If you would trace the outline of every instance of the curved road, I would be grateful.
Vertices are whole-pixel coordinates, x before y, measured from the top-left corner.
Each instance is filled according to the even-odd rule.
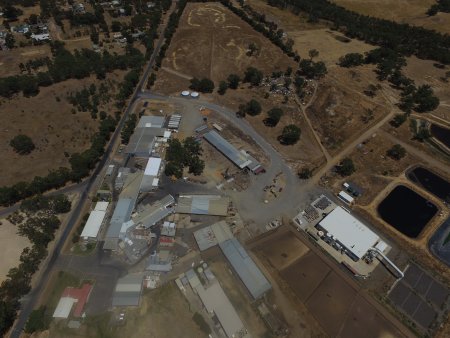
[[[235,112],[221,106],[202,100],[194,100],[178,97],[160,95],[147,92],[143,92],[138,95],[142,99],[155,99],[168,101],[193,108],[198,110],[202,106],[215,111],[254,140],[265,153],[270,160],[270,164],[266,168],[266,173],[256,176],[252,176],[252,184],[249,188],[241,192],[231,192],[230,194],[238,207],[241,217],[245,220],[264,226],[268,222],[281,215],[290,217],[294,217],[299,203],[298,195],[300,190],[304,185],[297,177],[292,168],[288,166],[280,154],[259,134],[254,129],[246,120],[236,117]],[[285,175],[286,185],[281,194],[275,199],[264,205],[264,187],[271,184],[274,177],[281,172]]]

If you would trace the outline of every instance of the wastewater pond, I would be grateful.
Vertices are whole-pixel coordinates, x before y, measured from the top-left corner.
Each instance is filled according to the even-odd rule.
[[[444,201],[450,201],[450,182],[437,175],[425,168],[421,167],[417,167],[407,173],[408,179],[417,185]]]
[[[438,209],[435,205],[423,197],[407,187],[403,185],[399,185],[393,189],[385,199],[378,205],[378,212],[381,218],[386,222],[405,235],[411,238],[416,238],[421,232],[427,224],[433,217],[437,213]]]
[[[450,129],[445,128],[438,125],[432,124],[430,128],[430,131],[433,137],[434,137],[441,142],[446,145],[446,147],[450,148]]]

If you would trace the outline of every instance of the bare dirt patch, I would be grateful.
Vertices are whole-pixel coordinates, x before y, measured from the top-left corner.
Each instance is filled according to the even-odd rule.
[[[19,66],[22,62],[25,65],[28,61],[33,60],[40,58],[51,57],[50,45],[41,45],[39,46],[30,46],[2,51],[1,63],[0,68],[0,77],[4,77],[17,75],[21,74]]]
[[[180,20],[179,26],[172,40],[163,62],[163,66],[190,76],[201,77],[207,77],[216,82],[223,80],[231,73],[242,74],[247,67],[253,66],[266,73],[279,70],[284,70],[289,66],[293,66],[294,62],[282,53],[280,49],[274,45],[261,34],[257,33],[253,28],[223,6],[217,3],[188,3]],[[261,48],[259,55],[250,57],[246,55],[249,43],[254,43]],[[162,87],[160,83],[165,81],[161,77],[167,76],[167,72],[161,72],[155,86],[156,90]],[[177,90],[183,89],[183,80]]]
[[[400,23],[407,23],[412,25],[421,26],[425,28],[432,29],[445,33],[450,33],[450,14],[446,13],[438,13],[436,16],[430,17],[425,14],[430,7],[437,2],[434,0],[333,0],[333,2],[353,11],[366,15],[396,21]]]
[[[46,175],[49,170],[56,169],[62,166],[68,166],[68,155],[85,150],[89,147],[91,142],[90,138],[97,130],[98,120],[92,119],[89,112],[80,112],[72,113],[73,106],[66,99],[69,93],[78,91],[92,83],[98,83],[94,76],[81,80],[69,80],[47,87],[40,88],[40,93],[34,97],[26,98],[19,95],[9,100],[2,100],[0,104],[0,115],[2,122],[0,137],[0,152],[2,156],[2,174],[0,178],[0,186],[13,184],[19,181],[32,179],[36,175]],[[9,143],[12,138],[19,134],[29,135],[37,148],[30,155],[19,155],[15,153]],[[115,109],[113,99],[106,106],[99,106],[99,111],[104,110],[113,116]],[[113,74],[108,74],[108,78],[117,84],[122,79],[124,72],[120,71]]]
[[[20,262],[19,258],[24,248],[32,245],[27,238],[17,234],[17,227],[5,219],[0,219],[0,246],[2,249],[2,258],[0,266],[0,281],[4,280],[10,269],[18,266]]]

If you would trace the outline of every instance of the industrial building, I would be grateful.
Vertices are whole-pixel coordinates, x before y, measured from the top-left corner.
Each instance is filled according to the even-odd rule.
[[[162,159],[158,157],[150,157],[148,160],[141,183],[140,190],[142,192],[148,192],[153,190],[157,188],[159,183],[159,175],[162,163]]]
[[[166,130],[163,126],[165,123],[165,118],[158,116],[142,116],[138,124],[138,125],[130,139],[128,145],[126,149],[126,153],[133,156],[140,157],[147,157],[151,156],[152,151],[157,140],[157,138],[166,138],[170,137],[170,132]]]
[[[260,163],[254,158],[244,151],[240,151],[230,143],[221,136],[216,130],[211,130],[203,134],[204,139],[206,140],[239,168],[242,169],[246,168],[256,174],[260,173],[264,171],[264,169]]]
[[[151,227],[169,215],[174,212],[172,207],[176,200],[171,195],[167,195],[162,199],[151,204],[146,206],[140,211],[132,219],[133,223],[142,227],[147,228]]]
[[[112,302],[112,306],[137,306],[139,305],[142,292],[144,275],[142,272],[138,274],[129,274],[124,277],[119,279],[116,285],[113,296]]]
[[[226,216],[228,213],[228,209],[231,201],[230,198],[218,195],[180,195],[178,199],[178,203],[176,207],[176,212],[184,214],[212,215],[222,216]]]
[[[228,298],[220,285],[210,270],[208,270],[211,276],[207,279],[211,282],[204,286],[201,282],[194,270],[191,269],[184,273],[192,289],[199,297],[208,313],[212,316],[216,317],[226,336],[230,338],[239,337],[244,337],[247,332],[235,309]],[[182,284],[178,283],[176,284],[180,285]]]
[[[84,309],[84,307],[88,300],[93,287],[91,284],[85,283],[81,288],[67,287],[63,292],[55,310],[53,314],[53,318],[65,319],[69,317],[73,307],[75,303],[76,305],[72,315],[75,317],[81,317]]]
[[[181,122],[182,116],[179,114],[174,114],[170,116],[170,117],[167,124],[167,128],[170,130],[177,131],[179,128]]]
[[[317,228],[323,230],[327,236],[338,242],[349,252],[352,259],[357,260],[361,259],[366,253],[380,241],[379,236],[373,232],[366,226],[341,207],[337,207],[332,211],[322,220],[318,224]]]
[[[132,212],[134,208],[135,200],[128,198],[124,198],[118,200],[113,214],[106,234],[103,249],[112,250],[117,250],[118,246],[118,242],[120,233],[123,223],[124,223],[130,220]]]
[[[201,252],[218,244],[223,253],[253,298],[256,299],[260,298],[264,293],[271,289],[271,286],[269,282],[236,238],[232,234],[227,223],[222,221],[201,229],[194,232],[194,237]]]
[[[110,202],[97,202],[97,203],[93,211],[91,212],[87,221],[80,236],[84,241],[93,241],[97,240],[97,237],[102,224],[105,217],[107,208]]]

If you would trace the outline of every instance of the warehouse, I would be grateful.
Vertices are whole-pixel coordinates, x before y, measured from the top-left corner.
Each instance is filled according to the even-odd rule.
[[[106,212],[109,202],[98,202],[95,207],[93,211],[91,212],[87,221],[80,236],[83,240],[87,241],[96,240],[100,229],[106,214]]]
[[[129,198],[125,198],[118,201],[111,219],[110,224],[105,237],[105,241],[103,249],[113,250],[117,250],[118,242],[120,233],[123,223],[129,220],[134,207],[135,200]]]
[[[164,116],[142,116],[139,121],[137,127],[138,128],[161,128],[164,126],[166,119]]]
[[[131,274],[119,279],[113,294],[112,306],[137,306],[139,305],[142,292],[144,274]]]
[[[127,154],[138,157],[149,157],[151,154],[157,138],[161,137],[162,138],[167,136],[166,129],[159,127],[154,127],[140,127],[136,128],[134,132],[129,141],[126,151]]]
[[[153,190],[157,188],[159,183],[159,178],[158,178],[162,162],[162,159],[157,157],[150,157],[148,161],[145,169],[143,178],[141,182],[140,189],[141,192],[148,192]]]
[[[227,259],[253,298],[258,300],[266,292],[271,289],[271,285],[269,282],[237,239],[233,238],[220,243],[219,246]]]
[[[162,200],[157,201],[150,205],[147,205],[134,216],[132,220],[134,224],[147,228],[151,227],[169,215],[174,212],[172,207],[175,202],[175,200],[172,195],[168,195],[161,199]]]
[[[232,162],[241,169],[243,169],[251,163],[251,160],[248,159],[248,157],[238,150],[231,144],[215,131],[212,130],[204,134],[204,138]]]
[[[256,299],[260,298],[264,293],[271,289],[271,285],[261,271],[256,265],[252,259],[236,238],[232,234],[228,225],[225,221],[221,221],[209,226],[201,229],[194,232],[194,237],[199,247],[200,251],[206,250],[218,244],[223,253],[253,298]]]
[[[230,204],[230,198],[218,195],[180,195],[178,199],[178,203],[176,208],[176,212],[186,214],[211,215],[226,216],[228,212],[228,208]]]
[[[366,226],[341,207],[337,207],[332,211],[319,223],[317,227],[325,232],[327,236],[338,242],[349,251],[355,260],[359,260],[367,253],[370,248],[374,247],[376,243],[380,240],[379,236],[373,232]]]

